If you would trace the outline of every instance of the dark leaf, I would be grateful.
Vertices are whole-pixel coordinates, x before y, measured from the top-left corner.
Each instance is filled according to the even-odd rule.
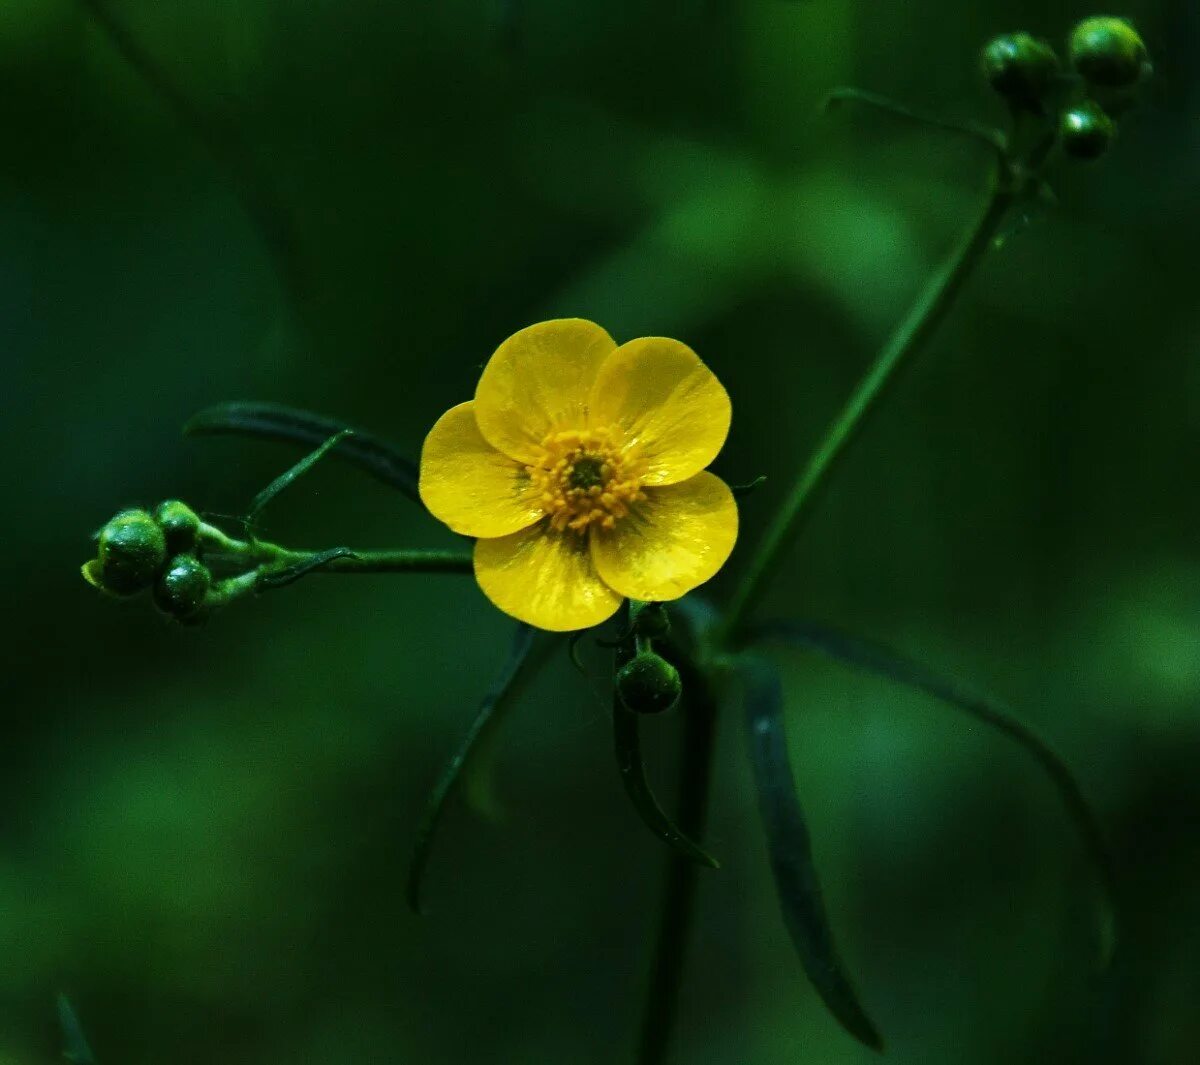
[[[1029,753],[1047,774],[1077,831],[1096,872],[1102,894],[1099,917],[1100,961],[1107,966],[1116,945],[1113,867],[1103,834],[1070,768],[1052,746],[1002,702],[952,678],[948,678],[890,648],[813,622],[782,620],[755,626],[750,639],[777,641],[816,651],[850,667],[914,688],[968,714],[1003,733]]]
[[[806,972],[825,1004],[848,1032],[870,1048],[882,1051],[882,1039],[863,1009],[839,959],[828,922],[812,854],[808,829],[797,795],[788,753],[783,717],[783,694],[778,674],[770,664],[754,657],[742,657],[737,662],[745,687],[749,750],[772,871],[785,924]]]
[[[425,812],[417,832],[406,888],[407,901],[414,912],[422,913],[421,895],[424,873],[429,859],[436,830],[441,820],[448,799],[456,787],[464,767],[485,730],[494,719],[496,712],[505,705],[528,658],[534,642],[535,630],[521,622],[515,632],[509,656],[499,675],[477,709],[474,717],[455,750],[444,766],[427,801]]]
[[[417,466],[393,446],[377,437],[323,416],[271,403],[240,401],[215,405],[196,414],[184,428],[185,435],[237,434],[317,446],[347,428],[354,434],[341,441],[334,452],[334,456],[357,466],[389,486],[397,489],[414,501],[419,502]]]

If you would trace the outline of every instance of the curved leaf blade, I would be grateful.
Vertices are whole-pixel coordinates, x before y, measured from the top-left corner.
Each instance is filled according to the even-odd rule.
[[[1097,877],[1100,898],[1098,917],[1099,961],[1104,968],[1110,963],[1117,940],[1114,869],[1104,835],[1065,759],[1034,729],[1025,723],[1004,703],[953,678],[948,678],[893,649],[814,622],[779,620],[756,626],[750,637],[756,640],[776,640],[795,647],[816,651],[846,666],[913,688],[965,713],[1002,733],[1031,755],[1050,780],[1083,845]]]
[[[745,688],[746,722],[750,756],[770,862],[784,921],[808,977],[831,1013],[851,1035],[876,1052],[884,1049],[881,1036],[861,1005],[835,947],[812,854],[809,830],[797,795],[788,752],[783,717],[783,692],[778,673],[768,662],[745,655],[737,661]]]
[[[652,833],[682,856],[700,865],[715,869],[720,867],[719,862],[685,834],[667,815],[658,802],[648,783],[642,758],[640,738],[640,715],[627,710],[614,693],[613,706],[614,743],[619,773],[626,792],[642,821]]]
[[[318,447],[335,435],[348,431],[352,434],[340,440],[332,450],[333,455],[358,467],[385,484],[397,489],[415,502],[419,502],[417,465],[392,445],[378,437],[324,416],[277,404],[251,401],[233,401],[208,407],[194,415],[184,427],[184,435],[245,435]]]
[[[424,814],[417,831],[406,887],[406,898],[411,909],[418,914],[422,913],[422,886],[436,832],[444,813],[447,802],[459,782],[461,774],[477,743],[499,711],[506,705],[533,647],[535,630],[524,623],[519,623],[513,638],[509,656],[492,686],[478,707],[474,717],[441,772],[429,796]]]

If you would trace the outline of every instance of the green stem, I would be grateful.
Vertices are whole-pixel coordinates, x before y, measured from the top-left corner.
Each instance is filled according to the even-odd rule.
[[[671,1039],[676,1027],[679,993],[693,919],[700,866],[693,860],[675,852],[668,857],[653,964],[644,1005],[636,1065],[663,1065],[668,1059]],[[716,702],[705,676],[688,660],[677,662],[684,684],[684,708],[680,740],[679,786],[677,824],[690,840],[701,840],[705,826],[711,780],[717,717]]]
[[[829,110],[847,103],[859,104],[885,113],[891,116],[916,125],[967,138],[982,143],[1003,159],[1007,150],[1006,138],[997,131],[972,122],[957,122],[901,104],[887,97],[856,88],[840,88],[831,92],[825,102],[825,109]]]
[[[725,642],[735,641],[747,616],[764,590],[766,578],[773,571],[829,474],[897,375],[945,317],[959,291],[990,248],[1006,215],[1019,193],[1010,171],[998,163],[986,207],[944,267],[936,274],[883,348],[818,445],[771,524],[727,612],[721,634]]]
[[[321,565],[320,572],[369,574],[411,572],[473,573],[472,552],[459,549],[385,549],[380,550],[356,550],[341,557],[333,558]],[[213,553],[242,566],[264,571],[303,566],[327,552],[290,549],[262,540],[241,540],[231,537],[215,526],[203,522],[200,528],[200,539]]]
[[[368,574],[424,572],[443,573],[473,573],[472,553],[458,550],[422,550],[382,550],[356,551],[351,555],[334,559],[322,567],[319,572]],[[313,553],[301,551],[282,551],[276,561],[283,566],[299,564],[309,559]]]

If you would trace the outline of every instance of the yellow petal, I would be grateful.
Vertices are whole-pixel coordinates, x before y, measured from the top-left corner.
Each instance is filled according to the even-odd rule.
[[[433,515],[456,532],[475,537],[504,536],[531,525],[545,514],[539,496],[523,466],[504,456],[485,441],[478,428],[471,401],[452,408],[441,417],[427,436],[421,455],[419,486],[420,498]]]
[[[646,489],[646,499],[610,531],[593,531],[591,541],[592,555],[601,578],[621,595],[642,600],[667,601],[677,599],[714,576],[729,557],[738,534],[738,510],[731,491],[722,480],[706,471],[678,484]]]
[[[502,343],[484,369],[476,391],[476,416],[481,432],[492,445],[510,457],[530,465],[538,459],[538,446],[550,432],[562,429],[576,430],[586,428],[588,399],[599,367],[617,345],[600,326],[582,319],[562,319],[540,323],[521,330]]]
[[[484,593],[502,611],[535,627],[553,631],[568,631],[590,627],[606,620],[619,608],[623,598],[605,584],[596,573],[585,537],[572,532],[558,533],[551,530],[548,521],[509,536],[477,541],[474,556],[475,576]]]
[[[591,426],[620,425],[628,443],[637,447],[646,468],[642,483],[664,485],[683,481],[708,466],[721,449],[728,434],[731,418],[731,403],[723,386],[691,349],[677,340],[651,337],[633,340],[619,347],[602,366],[594,386],[591,403]]]

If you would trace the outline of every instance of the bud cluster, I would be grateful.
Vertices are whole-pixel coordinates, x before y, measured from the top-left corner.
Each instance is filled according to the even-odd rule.
[[[982,50],[981,65],[984,77],[1016,114],[1025,113],[1052,119],[1057,125],[1057,140],[1068,157],[1083,160],[1096,159],[1107,151],[1116,133],[1116,117],[1132,103],[1137,89],[1151,76],[1152,68],[1144,41],[1128,20],[1110,16],[1094,16],[1077,23],[1068,38],[1069,75],[1052,45],[1023,31],[993,38]]]
[[[678,704],[682,691],[682,683],[677,668],[653,649],[653,640],[667,636],[670,630],[670,619],[663,604],[637,602],[631,605],[631,633],[637,652],[617,670],[615,681],[617,694],[626,709],[635,713],[661,713],[672,709]]]
[[[127,597],[152,589],[155,604],[167,615],[180,621],[195,621],[200,617],[212,583],[212,576],[201,560],[201,521],[192,509],[177,499],[161,502],[152,512],[142,509],[130,509],[119,512],[100,529],[96,537],[97,555],[82,567],[83,577],[94,587],[110,595]]]

